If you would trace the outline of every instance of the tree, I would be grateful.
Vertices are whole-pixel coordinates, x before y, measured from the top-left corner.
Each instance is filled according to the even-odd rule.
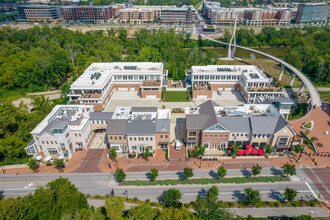
[[[123,181],[126,177],[126,175],[123,169],[117,168],[117,170],[115,172],[115,177],[118,182],[119,182]]]
[[[152,208],[149,204],[143,204],[135,207],[131,207],[128,212],[127,215],[128,219],[137,219],[135,220],[142,219],[149,220],[155,219],[159,212],[159,210],[157,209]]]
[[[254,190],[251,188],[246,188],[245,191],[246,196],[248,204],[251,204],[253,206],[257,205],[261,200],[260,196],[260,192],[258,190]]]
[[[146,147],[145,150],[144,154],[143,152],[143,157],[147,159],[147,161],[150,156],[150,152],[149,147]]]
[[[286,187],[285,191],[284,192],[284,196],[289,202],[293,202],[295,198],[297,195],[297,191],[295,189]]]
[[[296,169],[294,165],[290,165],[287,161],[287,163],[283,165],[282,169],[283,173],[287,175],[287,176],[291,175],[295,175],[296,173]]]
[[[159,174],[158,175],[158,170],[156,168],[152,168],[150,171],[150,173],[152,181],[156,180],[156,178],[157,178]]]
[[[0,213],[1,219],[18,219],[18,211],[19,207],[17,205],[17,199],[13,198],[5,198],[7,199],[0,200]]]
[[[300,154],[298,153],[302,152],[302,145],[300,144],[298,144],[294,146],[294,149],[295,153]]]
[[[172,207],[165,207],[167,208],[163,208],[161,212],[157,217],[156,219],[166,219],[181,220],[179,219],[188,220],[198,220],[198,217],[193,213],[187,209],[183,207],[178,208]]]
[[[125,199],[122,197],[111,197],[105,201],[105,208],[107,217],[112,220],[119,220],[123,219],[122,214],[123,216],[123,212],[125,209]]]
[[[259,174],[260,174],[260,173],[262,169],[262,167],[258,164],[254,165],[253,166],[251,172],[254,177]]]
[[[200,159],[200,169],[201,167],[201,162],[203,155],[204,157],[205,151],[205,147],[204,147],[200,145],[196,146],[195,147],[195,151],[194,149],[193,156],[195,157],[199,157]]]
[[[218,173],[219,178],[224,178],[227,174],[227,169],[226,169],[222,166],[220,166],[217,171]]]
[[[113,146],[110,150],[110,151],[109,155],[110,159],[114,160],[117,156],[117,153],[115,148]]]
[[[265,147],[265,153],[268,155],[272,153],[273,151],[273,149],[270,144],[266,144]]]
[[[54,162],[54,164],[56,168],[57,169],[62,170],[63,167],[64,169],[65,163],[64,165],[64,160],[62,159],[56,159]]]
[[[183,169],[184,175],[184,179],[187,180],[188,178],[193,176],[194,175],[193,172],[192,168],[186,167]]]
[[[235,143],[232,147],[232,155],[235,155],[236,156],[239,148],[237,144]]]
[[[165,191],[161,197],[161,198],[167,207],[168,206],[179,207],[180,205],[179,199],[180,200],[182,196],[181,191],[174,188],[171,188],[166,191]]]
[[[27,164],[29,168],[33,170],[34,172],[37,168],[38,170],[38,166],[37,161],[36,159],[30,159]]]

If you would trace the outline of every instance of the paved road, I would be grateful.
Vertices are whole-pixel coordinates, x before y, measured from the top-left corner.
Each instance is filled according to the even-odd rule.
[[[253,52],[262,55],[282,64],[296,74],[302,81],[305,85],[309,92],[311,99],[312,105],[321,106],[322,102],[318,92],[316,88],[310,80],[301,72],[293,66],[286,62],[278,58],[273,56],[254,49],[249,48],[237,45],[231,45],[234,47]],[[204,35],[200,35],[201,37],[214,42],[225,45],[228,45],[228,43],[219,41],[209,38]]]
[[[189,202],[195,200],[196,196],[199,195],[203,196],[210,186],[204,185],[189,185],[165,186],[149,186],[145,187],[127,186],[126,187],[122,186],[118,187],[109,185],[112,178],[106,173],[65,173],[61,174],[40,174],[18,175],[0,175],[0,190],[5,197],[14,197],[23,196],[33,192],[38,185],[44,185],[60,176],[65,178],[69,178],[72,183],[76,185],[82,193],[93,195],[108,195],[113,188],[116,195],[122,195],[126,190],[129,198],[137,197],[142,200],[149,199],[152,201],[158,201],[158,198],[166,189],[173,187],[180,189],[183,195],[182,202]],[[275,200],[282,199],[281,195],[287,186],[288,187],[294,188],[299,191],[298,198],[310,199],[314,199],[315,195],[311,190],[309,185],[304,182],[288,182],[284,183],[271,183],[227,184],[220,184],[218,185],[220,192],[220,199],[227,201],[236,201],[243,198],[244,200],[244,189],[248,187],[252,187],[259,190],[264,200]],[[161,173],[161,176],[174,175],[170,172]],[[195,175],[202,176],[198,171]],[[127,174],[129,179],[131,174]]]
[[[330,88],[328,87],[317,87],[315,88],[319,91],[330,91]],[[292,88],[292,90],[295,92],[297,92],[301,89],[299,88]]]

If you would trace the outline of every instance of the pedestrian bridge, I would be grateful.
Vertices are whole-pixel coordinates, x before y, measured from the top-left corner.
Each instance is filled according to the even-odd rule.
[[[266,57],[275,61],[281,64],[282,67],[286,67],[288,69],[292,71],[292,79],[291,83],[296,75],[301,79],[302,83],[302,87],[301,88],[305,85],[310,95],[312,107],[313,106],[321,106],[322,104],[319,94],[316,88],[308,78],[301,72],[293,66],[286,62],[278,58],[263,52],[253,49],[250,48],[232,44],[231,46],[237,48],[238,48],[256,53]],[[217,43],[229,46],[229,43],[224,42],[212,39],[202,34],[201,33],[200,37],[214,42]],[[282,74],[283,72],[283,68],[281,73]]]

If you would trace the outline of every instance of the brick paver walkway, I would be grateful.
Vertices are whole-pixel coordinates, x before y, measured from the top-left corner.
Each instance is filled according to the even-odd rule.
[[[328,168],[303,168],[304,171],[312,181],[315,186],[316,186],[318,190],[322,195],[325,200],[330,201],[330,195],[329,191],[330,187],[330,169]]]
[[[79,167],[71,172],[75,173],[89,173],[102,172],[98,165],[104,153],[105,149],[88,149],[88,150],[85,156],[81,162]]]
[[[171,161],[174,160],[185,160],[186,158],[186,148],[183,146],[182,145],[180,150],[176,150],[174,145],[169,147],[170,149],[170,153],[169,157]]]

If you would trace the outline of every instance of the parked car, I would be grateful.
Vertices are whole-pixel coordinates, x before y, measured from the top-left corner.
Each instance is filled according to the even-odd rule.
[[[222,91],[220,90],[218,91],[217,92],[218,95],[222,95]]]
[[[175,149],[178,150],[180,150],[181,149],[181,145],[180,141],[176,141],[175,145]]]

